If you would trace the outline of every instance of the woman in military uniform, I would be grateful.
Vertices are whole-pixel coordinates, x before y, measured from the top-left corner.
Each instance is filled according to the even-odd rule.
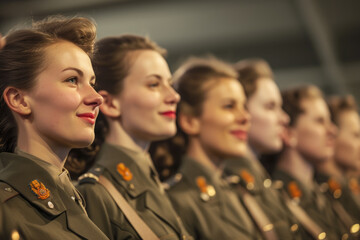
[[[308,232],[303,227],[286,206],[286,202],[279,191],[275,187],[268,173],[259,161],[264,155],[278,153],[282,147],[282,135],[285,127],[289,121],[289,117],[282,109],[282,99],[278,88],[273,78],[272,70],[266,61],[259,59],[248,59],[237,62],[234,66],[239,75],[239,80],[244,87],[245,93],[248,99],[247,104],[247,108],[251,116],[251,126],[249,130],[248,151],[245,158],[239,159],[232,159],[227,161],[225,168],[226,173],[229,177],[236,176],[240,178],[234,185],[235,189],[243,189],[242,193],[238,191],[240,198],[243,198],[244,192],[252,196],[261,211],[266,217],[268,221],[264,221],[265,217],[259,217],[259,213],[252,212],[257,224],[261,229],[265,229],[264,233],[274,231],[279,239],[311,239]],[[253,206],[247,204],[249,209],[253,209]],[[268,166],[268,161],[263,163]]]
[[[355,172],[359,168],[360,145],[360,121],[355,100],[351,95],[342,97],[338,96],[333,96],[327,100],[330,111],[332,120],[338,128],[338,133],[335,142],[335,149],[334,156],[327,161],[320,162],[316,167],[316,178],[322,189],[328,193],[327,196],[333,201],[338,201],[347,211],[354,218],[359,222],[360,220],[360,195],[358,186],[359,184]]]
[[[192,58],[183,64],[174,75],[176,89],[181,96],[178,111],[178,135],[169,141],[152,146],[154,155],[159,162],[161,156],[166,157],[161,151],[166,151],[171,154],[166,159],[176,162],[181,162],[178,172],[166,181],[169,196],[175,208],[178,212],[189,232],[197,239],[263,239],[244,207],[230,187],[227,180],[223,178],[223,162],[227,157],[244,155],[246,151],[246,142],[250,116],[245,107],[246,98],[242,86],[237,80],[237,74],[230,65],[214,58],[202,59]]]
[[[78,17],[74,18],[51,17],[42,21],[34,22],[30,29],[15,30],[6,36],[6,44],[0,52],[0,137],[0,201],[2,212],[2,219],[12,220],[12,225],[5,225],[1,233],[15,238],[12,232],[18,229],[23,239],[107,239],[105,235],[92,223],[85,212],[82,199],[69,180],[68,172],[64,168],[64,163],[71,148],[88,146],[94,139],[94,124],[102,98],[94,89],[95,78],[90,59],[95,37],[95,26],[90,20]]]
[[[72,167],[77,167],[84,158],[88,164],[95,160],[95,166],[87,173],[80,177],[78,188],[85,198],[87,203],[86,208],[90,217],[106,234],[111,239],[121,239],[124,233],[128,238],[141,239],[185,239],[189,237],[171,204],[164,192],[156,171],[147,152],[149,144],[153,141],[167,138],[173,136],[176,132],[175,115],[176,107],[180,97],[171,86],[172,77],[164,57],[165,51],[147,38],[133,35],[105,38],[97,42],[93,65],[97,79],[98,89],[104,100],[96,128],[96,139],[92,148],[72,155]],[[112,186],[113,191],[104,185],[102,178]],[[145,233],[137,227],[140,225],[147,229]]]
[[[284,147],[279,157],[273,176],[277,180],[282,183],[283,187],[294,203],[304,208],[314,221],[317,224],[324,230],[327,235],[327,239],[358,239],[356,235],[356,225],[343,209],[340,213],[338,206],[333,205],[320,190],[314,179],[314,175],[316,167],[332,158],[334,154],[334,148],[336,128],[331,121],[330,114],[321,92],[317,87],[309,85],[283,91],[282,95],[284,103],[283,107],[290,117],[290,121],[289,125],[284,132]]]

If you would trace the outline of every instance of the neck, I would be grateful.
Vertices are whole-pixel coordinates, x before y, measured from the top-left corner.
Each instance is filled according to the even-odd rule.
[[[133,137],[125,131],[121,124],[118,120],[109,120],[108,118],[109,128],[109,132],[107,136],[106,137],[106,142],[110,143],[111,144],[124,147],[132,150],[137,151],[147,152],[150,144],[150,141],[146,141],[137,139]]]
[[[320,173],[322,173],[330,176],[334,176],[338,178],[342,178],[342,175],[346,172],[342,172],[338,167],[336,164],[334,159],[332,158],[326,161],[320,162],[320,163],[316,165],[316,170]]]
[[[42,138],[38,135],[33,132],[29,131],[24,131],[24,128],[19,129],[17,145],[18,149],[29,154],[30,154],[59,168],[60,171],[62,171],[67,157],[70,150],[70,147],[59,146],[51,145],[50,142]]]
[[[222,161],[219,157],[211,156],[211,154],[207,153],[201,144],[198,138],[196,137],[190,137],[189,139],[189,143],[187,151],[187,155],[203,165],[217,172],[221,172],[222,170]]]
[[[312,165],[302,156],[301,156],[299,152],[292,148],[287,147],[280,156],[276,166],[277,168],[286,172],[296,179],[303,183],[304,185],[312,187],[311,186],[313,185],[314,169]]]

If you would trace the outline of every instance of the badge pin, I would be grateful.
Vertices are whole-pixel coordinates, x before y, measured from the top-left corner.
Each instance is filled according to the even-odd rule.
[[[133,176],[129,168],[126,167],[125,164],[121,163],[120,162],[117,166],[117,170],[120,175],[122,176],[125,181],[129,181],[132,180]]]
[[[210,198],[215,196],[216,194],[215,188],[211,185],[208,185],[205,178],[201,176],[200,176],[196,178],[196,183],[201,193],[200,192],[200,197],[203,201],[207,202],[206,201],[210,200]]]
[[[46,188],[44,184],[41,182],[37,180],[33,180],[29,185],[32,191],[38,198],[39,199],[43,199],[41,200],[47,199],[50,195],[50,190]]]
[[[302,193],[297,184],[295,181],[291,181],[287,186],[287,189],[291,198],[298,201],[302,195]]]
[[[244,181],[246,184],[246,188],[249,190],[253,190],[255,186],[255,181],[253,175],[251,174],[246,170],[241,170],[240,172],[240,176]]]

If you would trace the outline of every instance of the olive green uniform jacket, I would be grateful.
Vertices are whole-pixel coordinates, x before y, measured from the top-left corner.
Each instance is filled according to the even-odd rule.
[[[105,143],[102,146],[97,158],[95,166],[91,170],[97,175],[102,175],[106,177],[124,197],[133,208],[144,221],[160,239],[191,239],[180,220],[166,195],[146,171],[144,167],[147,163],[134,158],[141,158],[142,156],[127,149]],[[86,208],[89,216],[100,229],[111,239],[140,239],[140,238],[110,195],[104,187],[96,181],[89,181],[85,178],[79,182],[78,190],[82,193],[87,203]],[[119,163],[128,168],[132,175],[131,181],[123,177],[117,169]]]
[[[226,160],[225,173],[229,179],[234,178],[234,176],[239,177],[239,181],[232,185],[234,189],[238,188],[237,184],[240,184],[255,200],[257,204],[272,224],[279,239],[312,239],[308,233],[303,229],[297,219],[295,218],[287,207],[278,190],[273,188],[271,179],[267,176],[266,172],[259,163],[249,159],[243,158],[236,159]],[[252,176],[252,182],[243,177],[243,172],[246,172],[248,176]],[[237,191],[239,199],[243,199],[241,192]]]
[[[298,203],[311,217],[326,233],[329,240],[350,239],[348,232],[349,232],[344,224],[340,219],[335,213],[332,208],[331,204],[328,200],[320,190],[314,182],[315,189],[310,189],[303,184],[299,181],[287,173],[283,171],[279,170],[275,170],[273,174],[274,180],[281,181],[284,189],[288,194],[292,200]]]
[[[199,163],[195,160],[188,157],[184,157],[178,174],[168,180],[169,188],[167,192],[175,208],[182,219],[188,231],[197,239],[220,239],[224,240],[237,239],[249,240],[250,239],[262,239],[260,234],[251,219],[234,192],[231,190],[229,185],[218,175],[212,170]]]
[[[324,193],[325,195],[333,204],[337,202],[341,204],[342,207],[346,212],[351,219],[352,223],[360,223],[360,207],[356,201],[355,197],[351,191],[349,187],[347,179],[337,179],[334,177],[329,176],[324,174],[316,173],[315,178],[320,187],[320,191]]]
[[[43,166],[36,163],[35,161],[17,154],[4,152],[0,154],[0,202],[7,215],[2,218],[8,218],[15,224],[11,226],[6,226],[3,234],[7,234],[13,231],[13,226],[17,227],[23,239],[50,239],[54,240],[75,239],[91,239],[95,240],[108,239],[87,216],[80,202],[76,199],[72,199],[68,192],[65,192],[60,182],[55,180]],[[33,191],[30,185],[35,180],[43,185],[42,192],[38,192],[34,187]],[[50,192],[49,196],[44,195],[43,199],[39,198],[39,194],[44,193],[46,188]]]

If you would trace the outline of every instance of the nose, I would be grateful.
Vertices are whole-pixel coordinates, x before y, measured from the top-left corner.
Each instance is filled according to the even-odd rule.
[[[281,114],[280,120],[282,125],[284,126],[288,126],[290,121],[289,115],[281,108],[280,109],[280,116]]]
[[[93,87],[89,86],[88,89],[86,97],[84,98],[84,102],[86,105],[93,106],[94,108],[101,105],[103,102],[103,97],[97,92],[96,91]]]
[[[180,96],[173,88],[173,87],[169,85],[170,86],[166,86],[167,90],[166,88],[166,95],[165,102],[168,104],[174,105],[178,103],[179,102],[181,97]]]
[[[330,122],[329,124],[328,131],[330,135],[334,137],[336,136],[338,132],[338,128],[334,123]]]
[[[251,115],[250,114],[244,107],[243,109],[239,110],[236,117],[238,123],[240,123],[242,125],[246,125],[250,126]]]

